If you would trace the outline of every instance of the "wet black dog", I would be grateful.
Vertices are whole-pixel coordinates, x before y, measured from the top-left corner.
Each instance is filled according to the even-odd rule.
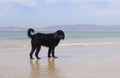
[[[32,46],[30,54],[30,59],[33,59],[33,56],[32,56],[35,50],[35,55],[37,59],[41,59],[38,57],[39,52],[41,48],[41,46],[45,46],[49,48],[48,53],[48,57],[51,57],[51,54],[53,58],[57,58],[55,55],[55,51],[54,51],[56,46],[59,44],[60,40],[63,40],[65,37],[65,35],[63,31],[61,30],[59,30],[54,33],[44,34],[46,33],[40,33],[32,34],[30,33],[34,33],[34,29],[30,28],[29,30],[28,28],[28,37],[31,38],[31,48]]]

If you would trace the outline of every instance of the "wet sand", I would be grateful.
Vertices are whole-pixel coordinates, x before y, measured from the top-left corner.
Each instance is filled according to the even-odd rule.
[[[56,59],[50,58],[49,60],[47,57],[47,49],[45,48],[43,48],[40,54],[41,59],[40,60],[34,59],[35,60],[30,60],[28,55],[30,50],[27,48],[18,48],[0,49],[0,78],[120,78],[120,49],[120,45],[115,45],[117,46],[93,46],[89,47],[73,46],[61,46],[57,47],[56,51],[56,55],[59,57]]]

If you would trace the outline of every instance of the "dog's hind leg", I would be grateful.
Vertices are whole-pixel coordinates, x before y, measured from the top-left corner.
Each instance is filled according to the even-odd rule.
[[[32,48],[30,54],[30,59],[34,59],[33,56],[32,56],[35,50],[35,48]]]
[[[41,59],[40,58],[38,55],[41,48],[41,46],[38,46],[36,51],[35,55],[37,59]]]

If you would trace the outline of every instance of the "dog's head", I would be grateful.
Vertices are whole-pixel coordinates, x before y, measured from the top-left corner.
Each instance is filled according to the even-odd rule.
[[[64,41],[65,36],[64,31],[60,30],[57,30],[55,33],[55,38],[57,39],[61,39],[59,40],[63,39]]]

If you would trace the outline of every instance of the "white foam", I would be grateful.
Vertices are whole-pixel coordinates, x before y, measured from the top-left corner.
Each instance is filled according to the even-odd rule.
[[[93,46],[106,45],[120,45],[120,42],[94,42],[90,43],[69,43],[59,44],[62,46]]]
[[[82,47],[93,46],[101,46],[114,45],[120,45],[120,42],[93,42],[89,43],[86,42],[82,43],[63,43],[58,46],[78,46]],[[26,44],[27,45],[19,44],[12,44],[14,45],[10,44],[12,45],[0,45],[0,48],[30,48],[30,45]]]

